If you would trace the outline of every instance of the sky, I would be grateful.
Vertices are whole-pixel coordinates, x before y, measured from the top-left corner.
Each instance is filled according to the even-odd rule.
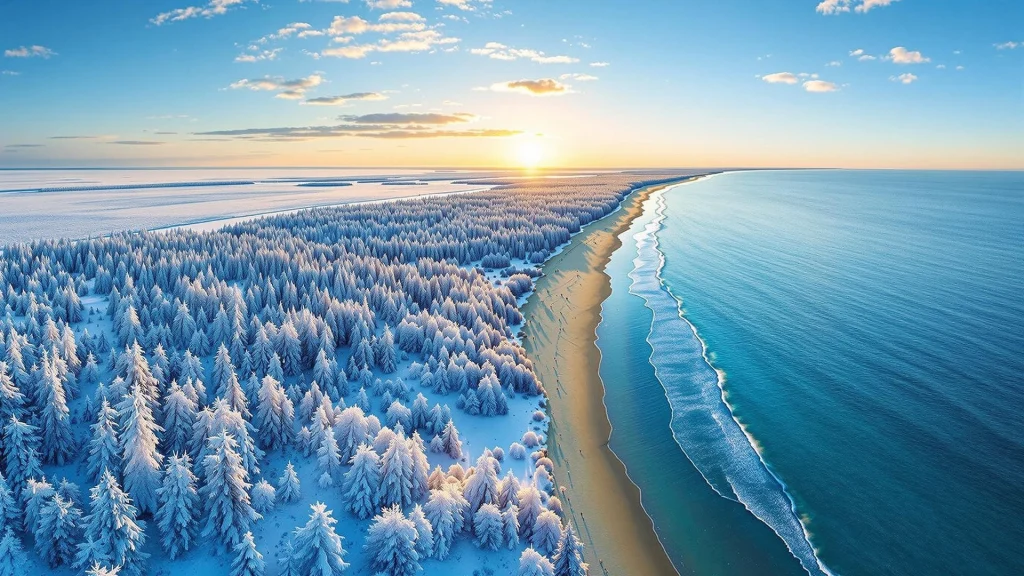
[[[338,166],[343,167],[794,167],[1024,169],[1024,3],[1017,0],[330,0],[0,1],[0,167]]]

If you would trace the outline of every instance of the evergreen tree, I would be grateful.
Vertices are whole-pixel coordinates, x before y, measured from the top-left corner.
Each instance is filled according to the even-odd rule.
[[[443,430],[441,437],[443,449],[444,453],[454,460],[461,460],[463,455],[462,450],[462,442],[460,439],[458,431],[455,427],[453,421],[449,420]]]
[[[545,555],[549,556],[557,549],[561,535],[561,524],[560,520],[556,514],[549,510],[544,510],[537,518],[530,541],[532,546],[539,552]]]
[[[519,503],[518,493],[521,488],[518,478],[509,470],[501,483],[497,503],[500,509],[505,510],[512,504],[518,507]]]
[[[172,382],[165,399],[164,406],[164,419],[163,423],[164,433],[162,440],[163,453],[168,454],[183,453],[187,451],[197,416],[197,405],[183,390],[176,382]]]
[[[277,490],[278,499],[283,503],[291,503],[297,501],[300,497],[300,482],[298,477],[291,462],[288,462],[284,471],[278,481]]]
[[[251,531],[244,534],[241,541],[235,548],[236,556],[231,565],[231,576],[263,576],[265,572],[265,564],[262,554],[260,554],[256,547],[252,533]]]
[[[259,432],[258,437],[260,446],[268,450],[281,449],[294,440],[294,407],[277,380],[269,376],[265,376],[258,393],[258,404],[254,424]]]
[[[302,370],[301,344],[296,330],[293,324],[289,320],[282,325],[277,334],[277,339],[275,343],[275,349],[280,359],[285,374],[291,376],[297,376],[301,374]]]
[[[322,439],[320,447],[317,452],[317,468],[321,475],[321,479],[320,484],[321,488],[326,488],[334,485],[334,479],[339,476],[341,468],[341,461],[338,450],[338,446],[333,433],[329,429]]]
[[[62,465],[70,459],[75,450],[69,410],[67,405],[64,384],[56,366],[52,363],[44,363],[41,370],[41,380],[37,383],[42,408],[39,418],[39,426],[41,434],[41,449],[44,462]]]
[[[0,473],[0,532],[8,527],[18,529],[21,525],[21,508],[15,499],[13,494],[4,476]]]
[[[390,374],[397,372],[397,354],[392,333],[389,327],[385,325],[385,329],[380,342],[380,351],[378,357],[378,365],[383,373]]]
[[[433,554],[434,548],[433,529],[426,517],[422,507],[417,503],[410,512],[408,517],[416,528],[417,535],[416,540],[416,550],[420,558],[424,559],[428,558]]]
[[[440,560],[447,559],[455,538],[464,529],[464,517],[460,501],[465,502],[459,491],[446,488],[431,490],[429,498],[423,509],[427,519],[431,524],[434,548],[433,556]]]
[[[382,457],[381,464],[381,481],[378,499],[380,505],[385,506],[397,505],[401,507],[410,506],[414,500],[413,486],[414,464],[409,445],[405,438],[400,436],[395,436],[390,442]]]
[[[355,455],[351,460],[352,467],[344,476],[342,490],[346,510],[363,520],[370,518],[378,508],[378,489],[381,477],[379,456],[368,446],[364,444],[359,446]]]
[[[319,350],[315,363],[312,376],[314,380],[319,383],[324,390],[337,394],[335,386],[334,376],[329,359],[325,350]]]
[[[187,454],[168,456],[162,485],[157,491],[159,506],[154,518],[160,531],[162,546],[172,560],[189,550],[192,546],[197,531],[198,513],[198,496],[196,488],[196,478],[191,469],[191,460]]]
[[[563,532],[553,559],[554,571],[555,576],[587,576],[588,569],[587,565],[583,563],[582,552],[582,544],[574,534],[571,524],[568,524]]]
[[[156,490],[160,487],[161,472],[160,467],[164,458],[157,449],[157,434],[163,430],[155,421],[145,395],[141,386],[134,386],[130,395],[126,397],[118,407],[120,420],[122,424],[121,446],[123,451],[124,471],[124,487],[135,503],[140,513],[155,512],[157,508]]]
[[[106,566],[99,564],[95,564],[85,572],[86,576],[120,576],[120,568],[116,566],[112,567]]]
[[[368,532],[365,548],[370,557],[371,564],[374,570],[386,573],[390,576],[412,576],[421,569],[419,562],[419,555],[416,550],[417,531],[414,523],[405,517],[398,504],[386,508],[374,518]]]
[[[36,428],[17,419],[12,417],[4,428],[4,458],[6,475],[16,498],[20,498],[30,478],[41,477],[42,473],[37,448],[39,440],[36,434]]]
[[[43,507],[56,495],[56,491],[52,485],[44,477],[38,481],[34,478],[29,479],[22,497],[24,504],[24,522],[25,532],[34,533],[38,530],[39,520]]]
[[[26,399],[24,395],[15,383],[5,362],[0,362],[0,422],[8,422],[13,416],[20,419],[25,417],[25,409]]]
[[[474,516],[474,534],[476,538],[476,543],[478,547],[489,550],[498,550],[504,541],[503,536],[503,522],[500,510],[493,504],[483,504],[477,511]]]
[[[230,551],[240,542],[244,533],[248,531],[252,523],[261,517],[250,505],[248,474],[236,449],[237,443],[231,435],[223,431],[209,440],[208,455],[203,459],[205,484],[200,491],[200,496],[205,505],[208,520],[201,536],[215,538],[222,549]]]
[[[344,408],[338,418],[333,431],[338,443],[339,454],[343,462],[348,463],[352,459],[360,445],[367,441],[368,427],[364,413],[358,406]]]
[[[304,526],[295,530],[292,556],[289,564],[296,573],[305,576],[339,576],[350,566],[343,560],[347,553],[342,544],[342,539],[335,531],[334,526],[337,522],[323,503],[318,502],[310,507],[312,511],[310,518]]]
[[[517,548],[520,542],[519,534],[518,511],[518,507],[514,504],[510,504],[502,511],[503,536],[506,547],[510,550]]]
[[[0,541],[0,576],[27,576],[26,572],[28,563],[27,556],[22,547],[21,541],[15,534],[12,527],[8,526],[4,531],[4,535]]]
[[[121,451],[117,436],[116,425],[117,412],[109,405],[107,400],[103,399],[96,417],[96,422],[91,426],[92,432],[92,437],[88,445],[87,470],[88,477],[91,482],[99,482],[105,470],[109,470],[116,474],[120,473],[122,464],[121,459]]]
[[[463,493],[470,506],[470,512],[474,513],[484,504],[490,504],[498,502],[498,482],[496,470],[498,464],[496,460],[485,452],[476,462],[475,473],[466,480]]]
[[[74,566],[83,570],[97,563],[117,565],[122,570],[125,576],[139,576],[143,573],[145,562],[149,555],[141,551],[145,541],[144,524],[136,521],[137,511],[112,474],[106,469],[95,487],[90,490],[91,503],[90,508],[91,512],[84,517],[84,530],[88,543],[79,544]]]
[[[36,550],[39,555],[52,569],[72,562],[80,534],[81,511],[71,502],[65,500],[58,495],[54,495],[40,510],[39,519],[34,533]]]
[[[533,537],[535,523],[538,517],[543,510],[543,506],[539,492],[534,486],[525,486],[518,492],[519,503],[518,518],[521,538],[529,541]]]
[[[517,576],[554,576],[554,568],[552,564],[549,560],[532,548],[527,548],[521,555]]]
[[[251,492],[252,507],[261,514],[269,513],[275,508],[276,494],[276,490],[270,483],[262,479],[253,485]]]

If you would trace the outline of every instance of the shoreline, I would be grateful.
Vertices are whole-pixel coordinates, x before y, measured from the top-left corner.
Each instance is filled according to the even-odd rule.
[[[612,255],[621,245],[619,237],[643,211],[643,204],[654,192],[695,178],[689,177],[678,181],[635,189],[624,199],[619,209],[588,227],[543,266],[544,275],[536,281],[535,290],[523,307],[524,322],[522,343],[548,393],[548,409],[551,419],[547,440],[549,455],[555,465],[554,474],[565,509],[585,547],[584,554],[593,575],[626,576],[634,574],[675,576],[679,574],[655,532],[653,521],[643,507],[638,486],[630,479],[624,464],[609,447],[612,428],[604,401],[604,385],[599,375],[601,353],[596,344],[603,303],[611,293],[611,280],[605,269]]]

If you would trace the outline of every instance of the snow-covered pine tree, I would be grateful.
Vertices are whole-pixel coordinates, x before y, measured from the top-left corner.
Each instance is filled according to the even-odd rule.
[[[91,426],[92,436],[88,446],[87,465],[87,472],[90,482],[99,482],[105,470],[109,470],[113,473],[119,475],[122,468],[121,450],[117,435],[116,426],[117,413],[109,404],[107,400],[103,399],[97,414],[95,423]]]
[[[533,533],[530,539],[531,545],[539,552],[549,557],[557,548],[561,535],[562,530],[560,520],[556,514],[549,510],[545,510],[538,515],[534,526]]]
[[[317,470],[321,473],[319,484],[321,488],[327,488],[333,486],[336,478],[340,475],[341,467],[341,460],[339,455],[337,442],[332,432],[329,429],[324,435],[320,446],[317,452]]]
[[[45,476],[40,479],[30,478],[22,495],[22,500],[24,504],[24,527],[26,532],[31,533],[35,533],[38,527],[38,522],[42,508],[51,500],[57,492]]]
[[[192,546],[197,531],[198,515],[198,496],[196,488],[196,478],[191,469],[191,460],[187,454],[168,456],[162,485],[157,491],[159,504],[155,517],[160,533],[162,546],[172,560],[189,550]]]
[[[503,525],[502,514],[496,505],[490,503],[481,505],[474,516],[474,532],[477,546],[483,549],[495,551],[499,549],[504,541],[503,534]]]
[[[412,505],[414,498],[414,463],[410,448],[406,438],[396,435],[391,440],[381,459],[381,482],[378,497],[379,504],[383,506],[397,505],[403,507]]]
[[[52,569],[71,563],[74,558],[76,546],[80,537],[80,530],[81,512],[72,502],[65,500],[58,495],[54,495],[40,510],[39,517],[34,533],[36,550],[39,555]]]
[[[588,566],[583,562],[582,553],[582,544],[575,535],[570,522],[565,528],[559,541],[557,549],[553,558],[554,572],[555,576],[587,576]]]
[[[257,395],[258,403],[255,418],[253,423],[258,431],[259,446],[268,450],[281,449],[294,440],[294,408],[292,403],[285,393],[279,382],[270,376],[265,376]]]
[[[187,451],[189,443],[197,417],[197,407],[195,402],[185,394],[183,390],[176,381],[171,383],[165,398],[163,409],[164,418],[163,423],[164,433],[162,439],[163,454],[183,453]]]
[[[433,532],[432,527],[425,515],[421,505],[416,504],[410,512],[408,516],[409,520],[413,522],[417,532],[416,543],[416,549],[421,559],[429,558],[433,553],[434,549]]]
[[[398,505],[383,508],[379,515],[375,516],[368,532],[365,547],[374,570],[386,573],[390,576],[414,576],[421,568],[416,547],[417,530],[413,522],[407,519]]]
[[[521,538],[528,541],[532,538],[537,518],[544,509],[539,491],[534,487],[529,485],[521,488],[518,494],[519,502],[520,500],[518,515],[520,534]]]
[[[470,512],[474,513],[484,504],[496,503],[498,499],[498,482],[496,470],[498,465],[497,461],[486,452],[477,459],[475,467],[475,473],[466,480],[463,493],[470,506]]]
[[[530,546],[521,554],[517,576],[554,576],[554,567],[550,561]]]
[[[10,374],[10,370],[5,362],[0,362],[0,422],[7,422],[13,417],[24,418],[26,398],[14,381]]]
[[[342,544],[342,539],[335,531],[334,526],[337,522],[323,503],[318,502],[311,506],[312,513],[304,526],[294,531],[293,550],[289,564],[294,573],[304,576],[339,576],[350,566],[343,560],[347,553]]]
[[[28,560],[21,543],[21,540],[16,536],[12,527],[8,526],[4,531],[3,536],[0,540],[0,576],[27,576],[27,572]]]
[[[75,451],[75,444],[71,428],[71,422],[64,384],[57,367],[53,362],[45,362],[41,368],[41,377],[37,384],[37,391],[41,405],[41,409],[38,420],[41,438],[41,449],[43,460],[48,463],[63,465]]]
[[[283,503],[291,503],[297,501],[300,497],[300,480],[291,462],[289,461],[277,484],[277,495],[279,500]]]
[[[251,492],[251,499],[253,508],[262,515],[271,511],[275,508],[276,494],[276,488],[264,479],[261,479],[253,485]]]
[[[157,434],[163,430],[156,423],[146,397],[141,386],[135,386],[118,407],[119,418],[121,425],[121,446],[123,451],[124,473],[124,486],[140,513],[155,512],[157,508],[156,490],[160,487],[162,455],[157,448]]]
[[[509,503],[502,513],[503,532],[503,536],[506,547],[510,550],[516,549],[519,545],[520,541],[519,534],[518,511],[518,507],[514,504]]]
[[[207,521],[201,536],[215,538],[222,549],[229,552],[239,543],[244,533],[248,531],[252,523],[261,517],[250,505],[248,474],[237,451],[237,443],[231,435],[223,431],[209,440],[208,454],[203,461],[205,484],[200,491],[200,496],[205,505]]]
[[[370,518],[378,508],[378,491],[381,477],[379,456],[367,444],[363,444],[358,447],[356,454],[351,459],[352,467],[344,476],[342,491],[345,502],[345,509],[353,514],[358,518],[364,520]]]
[[[449,420],[445,426],[441,435],[443,450],[449,457],[455,460],[461,460],[463,455],[462,448],[462,442],[460,439],[458,431],[455,426],[453,421]]]
[[[265,564],[262,554],[257,550],[252,532],[248,531],[243,535],[242,539],[234,549],[236,554],[231,566],[231,576],[263,576],[265,572]]]
[[[125,576],[140,576],[144,571],[145,562],[149,555],[141,551],[145,541],[144,524],[137,521],[137,511],[110,471],[105,469],[98,484],[90,490],[90,513],[84,517],[83,528],[88,542],[79,544],[74,566],[78,569],[84,570],[97,563],[117,565]]]
[[[446,488],[431,490],[427,503],[423,506],[424,514],[431,525],[434,544],[433,556],[440,560],[447,559],[455,538],[464,529],[464,516],[461,503],[465,502],[458,489]]]
[[[16,498],[20,499],[29,479],[43,476],[37,448],[39,442],[36,428],[16,418],[12,417],[5,426],[3,439],[5,470],[11,488]]]
[[[4,476],[0,473],[0,531],[3,531],[6,527],[11,527],[16,529],[21,527],[21,508],[15,499],[13,494]]]

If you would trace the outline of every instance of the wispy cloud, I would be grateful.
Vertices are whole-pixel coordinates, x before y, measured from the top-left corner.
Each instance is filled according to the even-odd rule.
[[[1009,50],[1015,49],[1019,47],[1024,47],[1024,42],[1008,41],[1007,42],[996,44],[994,45],[997,50],[1004,50],[1011,49]]]
[[[591,75],[583,73],[566,73],[568,74],[563,74],[558,77],[562,80],[574,80],[583,82],[588,81],[596,81],[600,79],[596,76]]]
[[[358,124],[397,125],[443,125],[470,122],[478,119],[476,115],[468,113],[443,114],[439,113],[374,113],[362,115],[348,115],[338,118],[347,122]]]
[[[407,0],[366,0],[367,6],[372,9],[381,9],[392,10],[397,8],[408,7],[412,5],[411,1]]]
[[[545,79],[531,80],[526,79],[496,83],[490,86],[490,90],[501,92],[512,92],[532,96],[555,96],[571,93],[571,87],[556,80],[551,78],[545,78]]]
[[[20,75],[20,72],[13,71],[9,70],[0,70],[0,75],[7,76],[16,76]]]
[[[899,0],[823,0],[816,7],[817,12],[828,15],[844,13],[848,13],[852,10],[857,13],[866,13],[874,8],[888,6]]]
[[[272,60],[276,60],[278,55],[282,51],[282,47],[269,50],[265,50],[255,53],[242,54],[234,58],[236,62],[252,63],[261,61]]]
[[[21,46],[17,48],[7,49],[3,52],[5,57],[14,58],[28,58],[37,57],[47,59],[58,54],[52,50],[44,46],[36,45],[30,46]]]
[[[378,101],[388,99],[387,95],[377,92],[361,92],[335,96],[328,96],[308,99],[303,103],[307,105],[332,106],[342,106],[351,101]]]
[[[593,62],[589,64],[592,67],[597,67],[602,68],[611,65],[607,62],[599,61],[601,62]]]
[[[825,93],[838,91],[838,87],[835,83],[822,80],[810,80],[803,83],[803,87],[807,92],[818,93]]]
[[[247,89],[257,91],[270,91],[277,92],[274,98],[289,99],[300,99],[304,97],[306,91],[320,85],[323,81],[323,77],[318,74],[312,74],[307,77],[291,80],[286,80],[281,77],[272,77],[268,76],[258,79],[243,79],[229,85],[231,89]]]
[[[789,72],[780,72],[762,76],[761,79],[767,83],[778,84],[784,84],[793,85],[798,83],[798,76]]]
[[[891,76],[890,79],[891,81],[896,82],[903,84],[910,84],[919,79],[917,76],[911,73],[904,73],[897,76]]]
[[[150,20],[151,23],[158,26],[172,22],[177,22],[199,17],[208,18],[219,15],[225,14],[231,7],[240,5],[251,0],[210,0],[210,2],[202,6],[192,6],[176,9],[159,14]]]
[[[115,141],[108,142],[108,144],[118,145],[137,146],[146,146],[161,145],[165,142],[157,141],[133,140],[117,140]]]
[[[930,58],[924,57],[921,52],[908,50],[904,47],[900,46],[892,49],[886,59],[898,64],[917,64],[930,62]]]
[[[43,144],[9,144],[4,146],[6,148],[21,149],[30,148],[34,148],[43,147]]]
[[[544,64],[561,64],[576,63],[580,59],[572,57],[561,55],[550,56],[540,51],[529,49],[521,49],[509,47],[503,44],[495,42],[489,42],[482,48],[474,48],[469,51],[473,54],[486,56],[492,59],[511,61],[522,59]]]
[[[868,54],[867,55],[863,49],[855,49],[857,50],[850,51],[849,55],[856,58],[861,61],[869,61],[878,59],[875,56]]]
[[[353,137],[387,139],[468,138],[484,138],[507,137],[523,134],[520,130],[486,128],[478,129],[449,129],[447,125],[464,123],[477,119],[473,114],[414,114],[384,113],[358,116],[342,116],[343,124],[324,126],[253,128],[201,132],[193,135],[209,137],[226,137],[251,140],[285,142],[332,138]]]
[[[444,7],[451,7],[466,11],[472,11],[477,10],[473,0],[437,0],[438,4]],[[477,0],[477,4],[490,4],[490,0]]]
[[[454,37],[449,37],[434,29],[428,29],[419,31],[402,33],[396,39],[383,38],[376,42],[324,49],[321,53],[322,56],[328,56],[352,59],[361,59],[373,52],[424,52],[432,50],[439,46],[452,45],[458,43],[461,39]]]

